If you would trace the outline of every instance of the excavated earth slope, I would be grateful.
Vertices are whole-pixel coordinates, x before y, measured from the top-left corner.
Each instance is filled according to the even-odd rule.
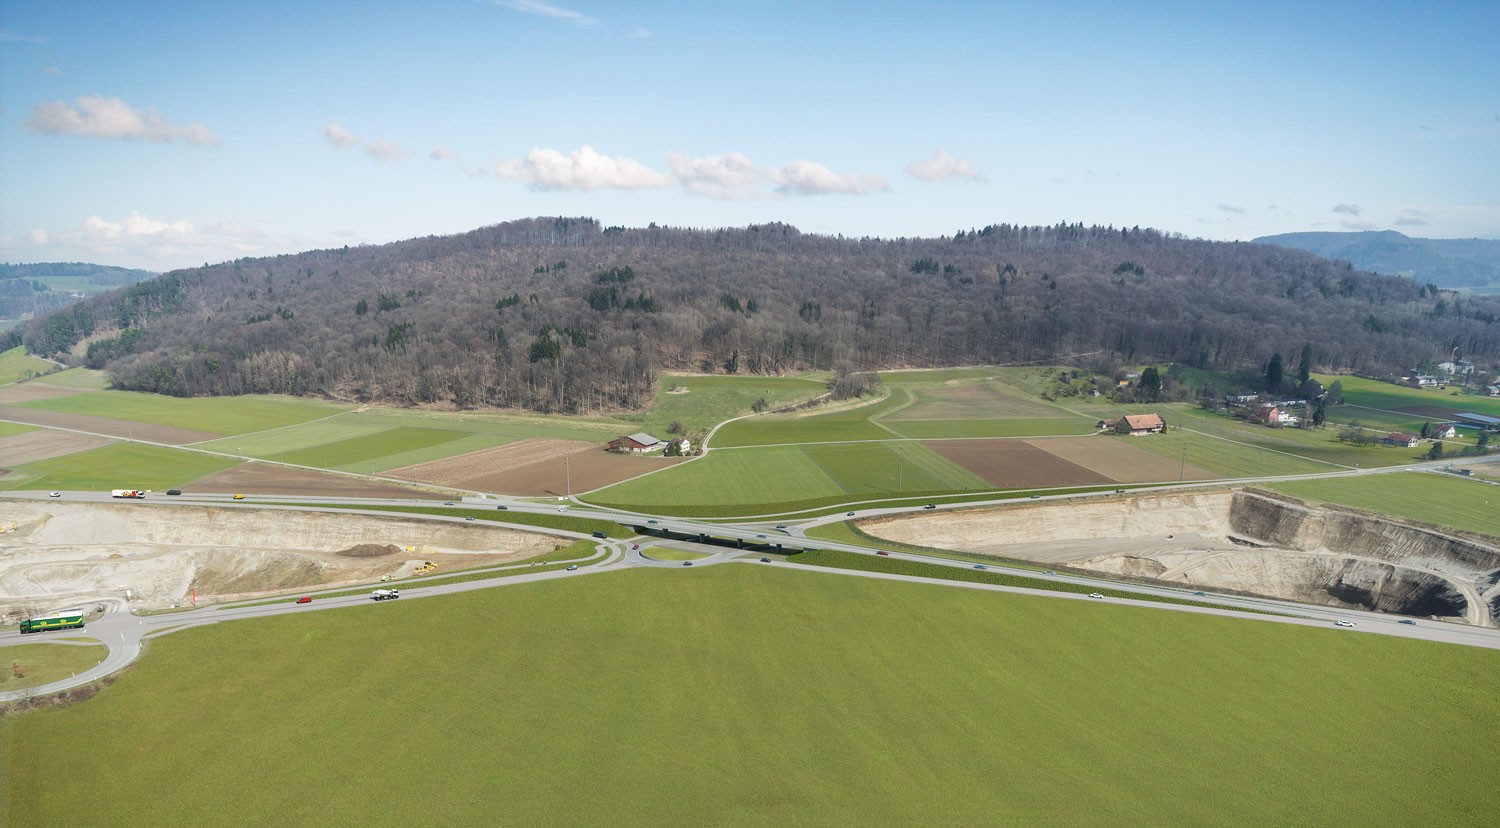
[[[0,612],[50,610],[126,595],[139,606],[154,608],[181,605],[195,596],[198,602],[246,598],[288,590],[366,582],[388,575],[402,577],[427,560],[438,564],[440,571],[536,556],[562,545],[555,537],[481,524],[436,522],[380,516],[193,506],[12,501],[0,501]],[[359,554],[374,548],[386,550],[384,554]]]
[[[906,515],[860,522],[862,531],[897,542],[980,553],[1305,602],[1421,616],[1450,617],[1489,627],[1500,621],[1500,546],[1492,539],[1459,536],[1433,528],[1331,506],[1313,507],[1291,499],[1251,490],[1093,498],[1064,503],[1027,504],[992,509]]]

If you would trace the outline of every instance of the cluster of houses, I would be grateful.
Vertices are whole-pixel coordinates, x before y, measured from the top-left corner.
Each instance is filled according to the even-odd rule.
[[[690,454],[691,445],[689,439],[685,437],[662,440],[644,432],[639,432],[627,436],[623,436],[609,442],[606,447],[608,451],[631,454],[668,453],[675,447],[677,456]]]
[[[1231,415],[1243,418],[1250,422],[1264,425],[1274,428],[1299,426],[1303,417],[1297,412],[1305,408],[1306,402],[1300,399],[1273,400],[1257,394],[1229,395],[1225,397],[1225,404]]]

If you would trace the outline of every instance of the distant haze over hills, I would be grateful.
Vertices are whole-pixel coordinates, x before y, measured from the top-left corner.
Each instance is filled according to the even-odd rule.
[[[24,319],[69,305],[87,296],[142,281],[157,276],[155,272],[86,263],[62,263],[0,264],[0,327],[15,320]]]
[[[1256,238],[1255,243],[1271,244],[1307,251],[1328,258],[1348,261],[1358,268],[1382,274],[1408,276],[1420,282],[1447,288],[1500,287],[1500,240],[1474,239],[1430,239],[1409,237],[1399,232],[1387,230],[1360,232],[1314,232],[1292,233]]]

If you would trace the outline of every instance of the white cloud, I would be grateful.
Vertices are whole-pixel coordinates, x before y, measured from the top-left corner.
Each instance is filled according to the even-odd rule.
[[[776,185],[779,192],[790,195],[809,195],[842,194],[859,195],[890,189],[885,180],[879,176],[870,174],[859,176],[848,173],[835,173],[825,166],[811,161],[797,159],[778,169],[770,170],[770,177]]]
[[[582,13],[550,4],[539,0],[491,0],[496,4],[518,12],[551,18],[579,25],[591,26],[596,25],[598,21]]]
[[[377,139],[366,144],[364,148],[365,153],[376,160],[384,162],[398,160],[408,155],[409,151],[393,142],[382,139]]]
[[[946,151],[938,148],[930,159],[914,161],[906,165],[907,172],[916,178],[925,181],[939,181],[956,179],[980,182],[986,180],[984,174],[974,169],[967,159],[956,158]]]
[[[48,232],[41,228],[32,228],[27,234],[29,242],[35,245],[46,245],[49,240]]]
[[[448,160],[458,160],[458,156],[445,146],[439,145],[431,150],[428,155],[428,159],[441,161]]]
[[[337,149],[346,149],[359,143],[358,137],[347,129],[336,123],[329,123],[323,130],[322,135]]]
[[[631,158],[602,156],[587,144],[565,155],[554,149],[534,148],[521,160],[499,162],[494,171],[501,178],[526,182],[536,190],[648,189],[670,186],[671,178],[648,168]]]
[[[1334,205],[1331,209],[1335,213],[1356,216],[1362,215],[1362,209],[1359,205],[1344,203]]]
[[[1246,212],[1245,208],[1221,202],[1217,205],[1217,209],[1221,211],[1238,215],[1242,215]]]
[[[273,240],[263,231],[228,220],[200,228],[185,219],[162,220],[131,211],[126,217],[117,220],[89,215],[78,229],[49,235],[43,231],[33,231],[32,242],[37,243],[35,234],[41,232],[50,246],[76,251],[81,255],[155,268],[179,267],[202,261],[218,261],[244,256],[264,255],[275,251]]]
[[[24,126],[32,132],[47,134],[71,134],[113,139],[170,142],[180,139],[192,145],[218,145],[218,139],[207,127],[195,123],[181,128],[168,122],[152,109],[136,110],[119,99],[95,95],[76,98],[74,107],[62,101],[52,101],[35,106]]]
[[[757,194],[752,188],[759,181],[765,178],[765,174],[751,162],[749,158],[741,153],[732,151],[721,155],[696,157],[670,152],[666,156],[673,175],[684,189],[696,194],[719,199],[733,199],[747,197]]]

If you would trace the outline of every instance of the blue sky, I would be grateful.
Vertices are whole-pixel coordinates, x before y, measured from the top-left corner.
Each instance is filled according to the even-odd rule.
[[[1500,3],[807,3],[612,3],[577,0],[431,0],[412,2],[113,3],[10,0],[0,6],[0,261],[90,261],[154,269],[450,232],[532,215],[590,215],[608,224],[719,227],[782,220],[809,232],[882,237],[940,235],[999,222],[1140,225],[1217,240],[1305,230],[1390,229],[1432,237],[1500,237]]]

